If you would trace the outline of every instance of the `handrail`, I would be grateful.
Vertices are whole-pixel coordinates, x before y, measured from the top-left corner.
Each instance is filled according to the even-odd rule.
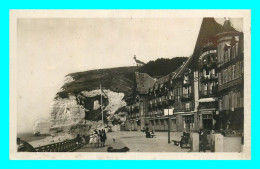
[[[42,146],[38,147],[37,147],[34,149],[38,152],[70,152],[75,150],[81,146],[80,143],[78,143],[76,139],[72,139],[70,140],[66,140],[62,142],[55,143]]]

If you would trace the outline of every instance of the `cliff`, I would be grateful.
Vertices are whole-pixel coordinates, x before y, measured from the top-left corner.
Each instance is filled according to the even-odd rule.
[[[126,116],[125,108],[126,104],[124,100],[128,97],[131,97],[133,92],[135,72],[146,73],[152,76],[164,76],[176,70],[187,58],[183,57],[176,57],[178,58],[166,59],[158,59],[155,61],[151,61],[140,67],[131,66],[133,67],[121,67],[117,68],[93,70],[82,72],[78,72],[69,74],[65,77],[64,84],[57,93],[51,105],[50,133],[54,135],[58,135],[58,133],[68,133],[75,134],[79,133],[84,134],[88,134],[95,129],[106,127],[101,122],[102,118],[101,107],[101,96],[102,94],[103,115],[105,124],[111,126],[124,123]],[[100,91],[100,83],[102,86],[103,92]],[[173,66],[169,66],[170,63]]]

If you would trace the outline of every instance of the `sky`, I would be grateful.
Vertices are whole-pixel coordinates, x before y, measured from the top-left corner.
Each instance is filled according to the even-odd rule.
[[[55,95],[62,85],[65,75],[70,73],[105,68],[128,66],[133,66],[133,56],[136,55],[137,59],[146,62],[160,58],[170,58],[178,56],[190,56],[193,52],[202,20],[202,18],[187,18],[133,19],[118,19],[120,18],[108,19],[101,18],[93,19],[88,18],[70,19],[29,18],[27,19],[18,19],[17,26],[17,82],[18,90],[17,98],[18,100],[17,115],[18,132],[31,132],[34,122],[39,119],[48,119],[50,116],[50,105]],[[241,30],[241,19],[232,19],[233,26]],[[216,21],[223,24],[224,20],[222,17]]]

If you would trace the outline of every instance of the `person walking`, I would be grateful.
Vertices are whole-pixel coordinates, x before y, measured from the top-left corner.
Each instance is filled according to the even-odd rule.
[[[200,144],[200,152],[203,151],[201,152],[206,152],[206,148],[208,143],[207,136],[205,132],[201,131],[200,136],[200,142],[199,140]]]
[[[107,138],[106,139],[106,134],[104,129],[102,129],[102,138],[101,136],[102,147],[106,146],[105,145],[105,142]]]
[[[99,130],[98,137],[98,147],[101,147],[102,145],[101,140],[102,134],[101,130]]]

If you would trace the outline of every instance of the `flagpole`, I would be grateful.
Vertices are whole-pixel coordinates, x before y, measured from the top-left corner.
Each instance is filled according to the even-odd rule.
[[[102,101],[102,92],[101,83],[100,85],[100,89],[101,95],[100,93],[101,97],[101,106],[102,120],[102,124],[104,124],[103,117],[103,108],[102,104],[103,106]]]

